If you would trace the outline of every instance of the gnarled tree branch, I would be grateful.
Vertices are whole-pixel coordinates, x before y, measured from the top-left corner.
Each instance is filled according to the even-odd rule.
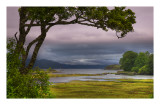
[[[16,41],[18,42],[18,40],[17,36],[16,36],[18,32],[16,32],[14,36],[15,36]]]
[[[31,21],[25,33],[27,35],[29,32],[31,28],[34,21],[35,20],[31,20]]]
[[[38,42],[38,40],[43,36],[39,35],[38,37],[28,44],[26,51],[26,56],[25,60],[26,60],[30,49],[34,43]]]
[[[124,36],[118,36],[117,32],[118,34],[118,31],[116,31],[116,35],[118,39],[121,38],[126,37]]]

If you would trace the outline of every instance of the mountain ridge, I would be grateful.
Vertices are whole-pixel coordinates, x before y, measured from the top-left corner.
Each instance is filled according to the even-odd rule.
[[[35,61],[34,67],[38,67],[37,66],[42,69],[48,69],[50,67],[56,69],[63,69],[61,68],[66,69],[103,69],[109,64],[103,65],[105,64],[101,65],[80,65],[82,64],[77,65],[65,64],[53,61],[44,59],[39,59],[41,60],[36,60],[36,63]],[[27,59],[26,64],[28,64],[30,60],[31,59]]]

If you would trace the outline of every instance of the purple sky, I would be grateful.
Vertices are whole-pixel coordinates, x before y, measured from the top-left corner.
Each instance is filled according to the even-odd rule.
[[[72,64],[113,64],[118,63],[124,52],[130,50],[137,52],[141,52],[148,51],[153,54],[153,7],[126,7],[132,9],[136,14],[136,21],[137,23],[133,25],[134,27],[134,32],[128,33],[126,37],[124,38],[118,39],[115,34],[115,32],[110,30],[107,32],[103,31],[103,30],[87,26],[77,25],[79,24],[62,26],[62,25],[52,27],[47,34],[47,36],[40,50],[38,55],[38,59],[46,59],[55,61],[63,63]],[[7,10],[7,37],[10,37],[14,35],[18,30],[18,21],[19,17],[18,12],[18,8],[16,7],[8,7]],[[32,29],[27,38],[27,43],[40,34],[39,28],[32,28]]]

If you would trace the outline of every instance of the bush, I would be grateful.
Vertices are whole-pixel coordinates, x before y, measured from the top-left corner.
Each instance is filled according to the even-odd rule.
[[[148,70],[147,65],[145,65],[139,69],[138,74],[145,75],[145,74],[149,74]]]
[[[16,41],[13,39],[9,39],[7,45],[7,98],[37,98],[52,97],[49,92],[49,85],[50,83],[48,81],[49,78],[47,74],[42,71],[38,70],[35,70],[37,71],[33,73],[32,69],[28,74],[21,74],[19,71],[19,69],[21,65],[21,56],[17,54],[16,55],[14,51],[15,49]]]
[[[131,71],[134,72],[138,73],[139,69],[138,67],[132,67]]]
[[[48,80],[49,78],[47,74],[42,71],[38,71],[35,73],[33,74],[31,71],[29,74],[25,75],[20,74],[20,73],[17,68],[14,74],[16,75],[12,76],[8,76],[7,81],[7,98],[40,98],[51,97],[49,91],[49,84]]]

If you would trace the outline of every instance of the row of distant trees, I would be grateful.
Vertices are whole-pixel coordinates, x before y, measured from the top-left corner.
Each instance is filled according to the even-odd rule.
[[[124,53],[122,58],[120,59],[119,63],[121,64],[121,68],[125,71],[129,71],[136,72],[138,74],[142,74],[153,75],[153,54],[152,54],[147,51],[148,52],[143,52],[137,53],[132,51],[128,51]]]

